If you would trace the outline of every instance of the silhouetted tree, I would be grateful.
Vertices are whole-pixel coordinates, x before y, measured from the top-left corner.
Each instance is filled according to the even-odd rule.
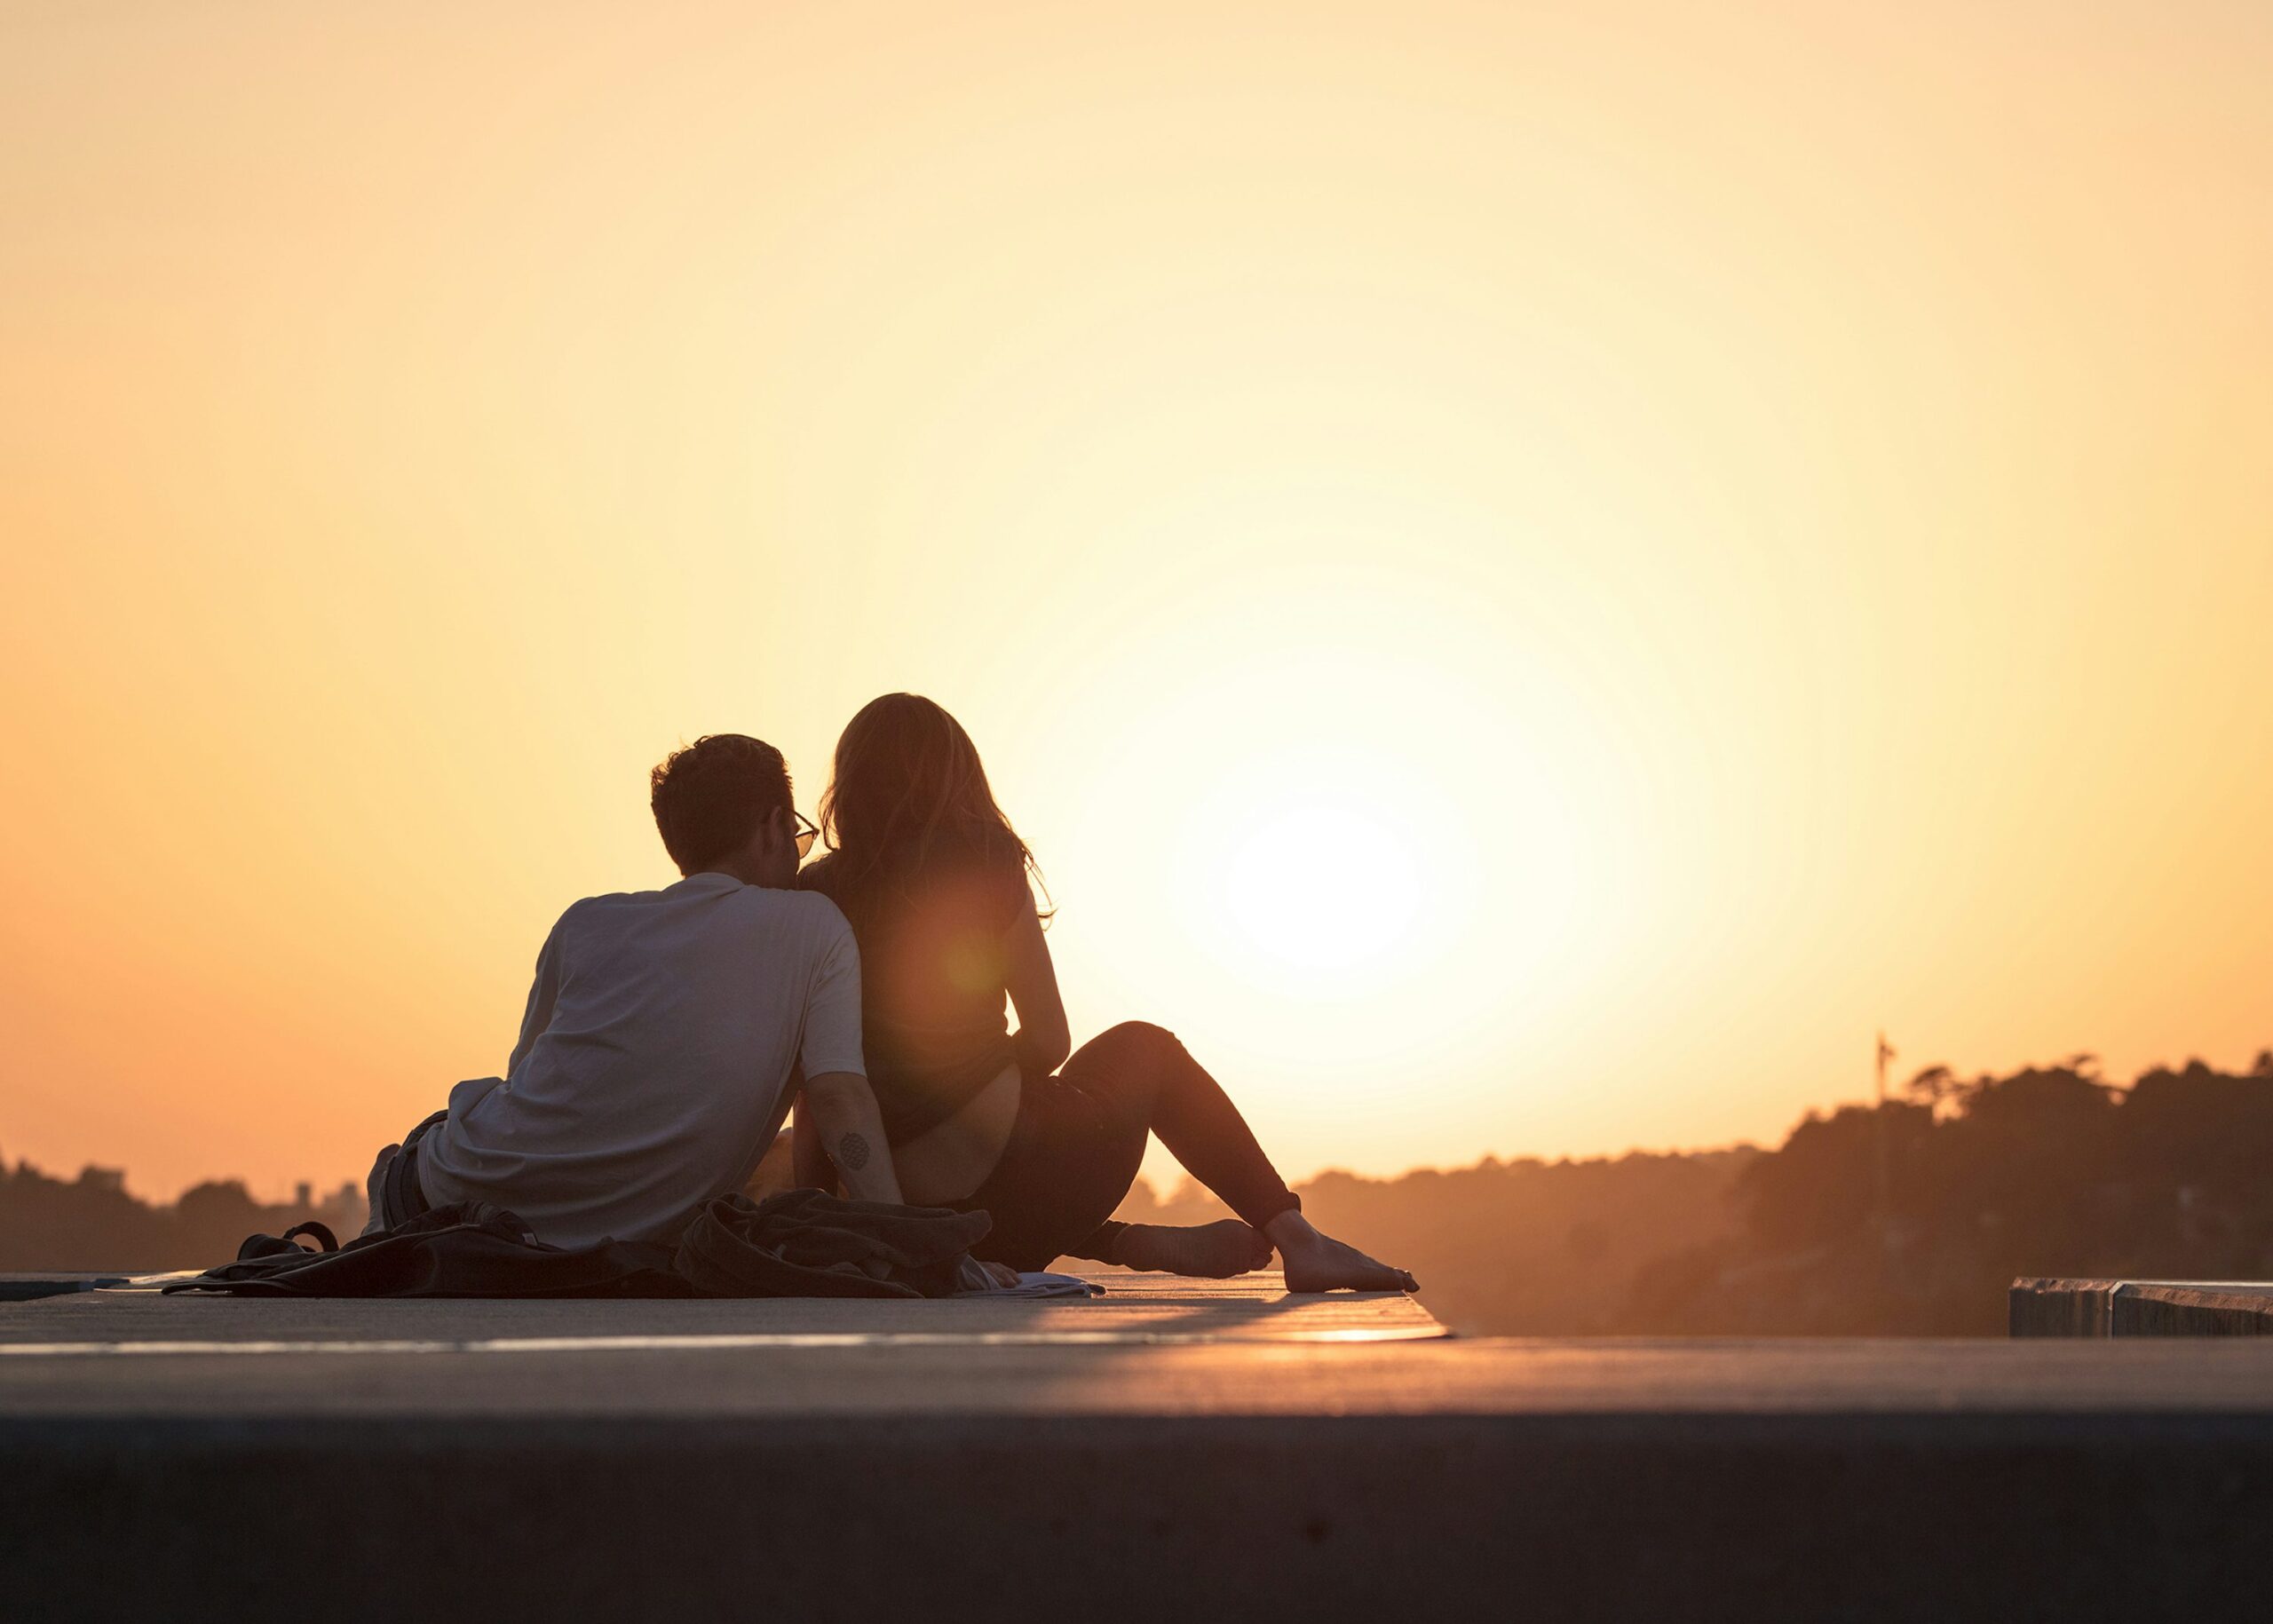
[[[2181,1071],[2156,1068],[2121,1089],[2101,1079],[2095,1057],[2078,1053],[2054,1066],[1958,1082],[1944,1066],[1921,1072],[1905,1090],[1906,1100],[1807,1116],[1780,1147],[1747,1166],[1731,1193],[1744,1213],[1736,1235],[1671,1254],[1643,1271],[1620,1322],[1628,1330],[2000,1334],[2008,1280],[2021,1274],[2167,1278],[2262,1278],[2273,1272],[2273,1066],[2227,1075],[2194,1060]],[[1889,1212],[1875,1212],[1876,1135],[1889,1145]]]

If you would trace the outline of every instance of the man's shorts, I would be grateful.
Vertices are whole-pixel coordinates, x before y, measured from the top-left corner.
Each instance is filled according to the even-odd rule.
[[[448,1114],[445,1110],[434,1113],[412,1129],[382,1174],[378,1193],[377,1210],[372,1215],[381,1229],[392,1230],[432,1209],[418,1176],[417,1152],[419,1142]]]

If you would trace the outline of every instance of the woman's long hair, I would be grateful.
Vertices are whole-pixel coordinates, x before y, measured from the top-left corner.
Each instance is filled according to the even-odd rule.
[[[846,887],[866,890],[881,884],[905,883],[936,859],[1013,863],[1041,883],[1033,854],[995,801],[976,748],[961,725],[938,703],[916,694],[895,692],[869,701],[847,724],[836,747],[831,780],[820,804],[820,826]]]

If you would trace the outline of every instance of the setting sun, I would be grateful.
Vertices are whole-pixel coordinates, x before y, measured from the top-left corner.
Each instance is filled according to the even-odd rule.
[[[1370,811],[1316,800],[1265,811],[1231,853],[1214,892],[1224,898],[1229,918],[1247,944],[1246,959],[1259,952],[1271,969],[1295,970],[1317,996],[1330,996],[1339,990],[1315,972],[1362,970],[1409,951],[1409,936],[1422,899],[1421,881],[1395,830]]]

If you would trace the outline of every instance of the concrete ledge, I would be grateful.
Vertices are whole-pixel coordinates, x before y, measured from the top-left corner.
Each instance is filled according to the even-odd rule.
[[[2273,1418],[1737,1415],[1133,1418],[1095,1416],[739,1421],[170,1422],[137,1427],[0,1420],[0,1540],[13,1620],[141,1617],[425,1619],[1364,1619],[1447,1617],[1716,1619],[2241,1616],[2261,1596],[2253,1566],[2273,1529]]]
[[[2110,1294],[2110,1334],[2118,1336],[2255,1336],[2273,1335],[2273,1285],[2206,1283],[2123,1282]]]
[[[121,1274],[96,1275],[76,1272],[21,1272],[0,1273],[0,1303],[35,1301],[48,1297],[120,1287],[129,1284],[129,1277]]]
[[[1399,1300],[1286,1303],[1267,1287],[1158,1289],[1136,1280],[1101,1303],[255,1303],[93,1292],[0,1308],[0,1618],[431,1620],[608,1619],[1117,1620],[1787,1619],[2256,1616],[2259,1553],[2273,1535],[2273,1342],[1511,1341],[1377,1335],[1419,1312]]]
[[[2012,1337],[2208,1336],[2254,1336],[2273,1335],[2273,1283],[2142,1281],[2022,1278],[2014,1281],[2008,1295],[2008,1326]]]
[[[2012,1337],[2090,1337],[2109,1335],[2109,1294],[2118,1282],[2111,1280],[2033,1278],[2015,1279],[2008,1291],[2008,1332]]]

